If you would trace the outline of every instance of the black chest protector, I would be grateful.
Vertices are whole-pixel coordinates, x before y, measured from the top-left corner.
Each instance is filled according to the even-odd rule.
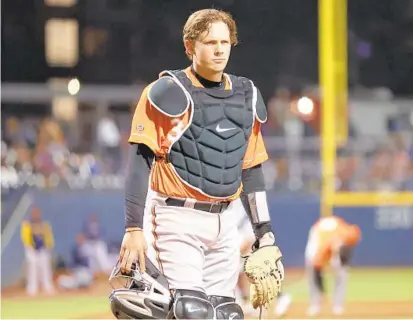
[[[234,76],[230,76],[232,87],[231,91],[215,88],[199,88],[194,86],[183,71],[168,71],[163,74],[172,76],[179,81],[188,93],[192,107],[190,120],[179,139],[172,144],[168,156],[168,160],[173,166],[177,174],[184,183],[208,196],[219,198],[226,198],[236,193],[240,186],[243,161],[254,121],[253,102],[253,83],[247,79]]]

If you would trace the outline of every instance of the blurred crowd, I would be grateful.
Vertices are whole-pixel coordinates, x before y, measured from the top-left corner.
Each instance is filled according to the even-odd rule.
[[[67,185],[71,188],[98,188],[121,189],[123,185],[123,171],[125,167],[127,148],[127,141],[131,117],[130,110],[116,113],[107,112],[82,129],[76,124],[59,121],[53,117],[39,118],[5,116],[3,120],[1,145],[2,189],[6,191],[24,184],[43,188]],[[320,105],[317,88],[310,87],[299,92],[293,92],[286,88],[278,88],[268,100],[268,120],[262,129],[271,160],[265,164],[267,186],[279,192],[319,192],[321,184],[320,143]],[[369,137],[359,134],[350,121],[348,129],[349,136],[346,144],[340,146],[337,155],[337,189],[352,191],[401,190],[413,190],[413,130],[390,130],[385,136]]]
[[[265,165],[268,186],[276,191],[288,191],[319,192],[321,187],[320,138],[321,125],[320,112],[321,105],[318,91],[316,87],[310,87],[298,93],[293,92],[286,88],[278,88],[268,102],[268,120],[263,130],[264,137],[268,151],[272,160]],[[374,136],[367,136],[360,133],[350,119],[348,125],[348,138],[346,142],[338,146],[336,168],[336,189],[342,191],[392,191],[413,190],[413,123],[406,127],[395,128],[389,127],[386,135]]]
[[[45,118],[31,117],[19,118],[6,116],[3,121],[1,147],[2,185],[2,190],[19,186],[23,183],[43,188],[52,187],[65,183],[75,187],[79,181],[86,181],[92,177],[118,175],[124,167],[125,140],[115,121],[110,117],[103,117],[96,126],[96,140],[85,147],[85,137],[81,136],[78,144],[73,141],[73,131],[78,130],[74,126],[50,117]],[[117,185],[116,179],[111,179],[110,184]]]

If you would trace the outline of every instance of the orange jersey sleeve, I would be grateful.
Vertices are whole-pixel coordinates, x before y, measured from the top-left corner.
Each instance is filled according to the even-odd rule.
[[[248,143],[247,149],[243,161],[243,169],[247,169],[253,167],[262,163],[269,158],[267,153],[261,132],[261,124],[256,120],[254,120],[254,124],[252,130]]]
[[[180,121],[184,117],[178,118],[171,118],[157,110],[149,101],[147,94],[150,87],[153,83],[146,87],[143,91],[134,113],[131,128],[130,138],[128,139],[129,143],[141,143],[146,145],[157,155],[165,154],[169,146],[168,139],[168,134],[172,134],[171,132],[174,127],[176,127],[176,121]]]

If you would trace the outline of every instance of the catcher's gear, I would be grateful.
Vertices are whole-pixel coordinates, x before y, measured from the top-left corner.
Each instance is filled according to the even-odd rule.
[[[162,113],[167,115],[170,117],[177,117],[183,115],[189,107],[190,103],[189,99],[181,84],[175,78],[166,75],[166,76],[159,78],[151,87],[148,92],[148,98],[152,105]]]
[[[151,262],[146,257],[146,272],[141,274],[136,263],[133,263],[131,272],[127,274],[121,273],[119,261],[114,268],[110,276],[109,281],[113,289],[109,297],[111,309],[114,316],[119,319],[162,319],[166,318],[170,308],[171,297],[167,282],[165,278]]]
[[[270,239],[270,238],[274,239],[272,232],[271,237],[267,234],[263,236],[263,241],[258,240],[258,243],[254,247],[255,250],[246,258],[244,265],[244,271],[251,284],[251,291],[250,298],[252,305],[255,309],[259,307],[267,307],[271,301],[277,297],[281,291],[281,287],[284,276],[284,269],[281,261],[282,255],[278,247],[274,244],[271,245],[263,244],[268,242],[266,238]]]
[[[253,87],[253,93],[254,109],[253,109],[255,117],[260,123],[265,123],[267,120],[267,110],[262,96],[259,90],[258,91],[254,84]]]
[[[214,315],[215,311],[213,306],[205,293],[198,291],[177,289],[174,294],[173,299],[173,303],[172,308],[169,313],[167,319],[215,319]]]
[[[220,296],[215,296],[213,295],[208,297],[210,302],[211,302],[215,309],[215,313],[216,319],[244,319],[244,314],[241,307],[235,302],[235,298]]]
[[[216,319],[244,319],[244,315],[240,305],[234,302],[228,302],[220,305],[216,306],[215,310],[216,314]]]

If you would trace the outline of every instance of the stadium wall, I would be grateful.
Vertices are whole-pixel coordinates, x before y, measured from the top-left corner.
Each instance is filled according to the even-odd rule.
[[[100,217],[104,239],[110,243],[120,243],[123,233],[123,197],[121,192],[107,191],[46,191],[32,190],[33,203],[41,208],[44,218],[51,222],[55,237],[54,257],[70,261],[70,252],[74,243],[76,234],[82,231],[87,215],[95,213]],[[409,254],[407,249],[413,244],[413,207],[374,207],[344,208],[335,208],[335,214],[359,225],[363,233],[363,239],[355,252],[354,265],[363,266],[413,266],[413,251]],[[270,195],[268,200],[273,224],[276,234],[277,242],[284,252],[284,262],[287,267],[302,267],[304,262],[304,251],[309,230],[311,226],[319,217],[319,197],[311,195]],[[14,232],[9,242],[2,252],[2,288],[15,283],[21,279],[24,272],[24,251],[20,239],[20,231],[19,226]]]

